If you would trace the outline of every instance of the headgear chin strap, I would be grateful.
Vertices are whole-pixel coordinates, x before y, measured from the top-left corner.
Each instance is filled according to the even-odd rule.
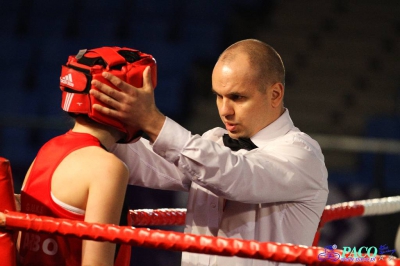
[[[153,87],[156,87],[157,79],[157,68],[155,59],[150,55],[131,48],[109,47],[103,47],[101,48],[86,50],[80,50],[76,56],[69,56],[67,63],[62,66],[60,81],[60,87],[62,91],[62,101],[61,106],[64,111],[77,114],[86,114],[93,120],[106,125],[112,126],[125,133],[126,137],[118,142],[125,143],[131,142],[140,137],[142,133],[140,129],[128,128],[120,121],[109,117],[98,112],[92,108],[93,104],[99,104],[103,106],[109,107],[89,94],[90,89],[97,89],[90,84],[92,79],[98,80],[117,90],[118,88],[101,76],[102,72],[109,72],[127,83],[139,88],[143,86],[143,72],[147,66],[151,66],[151,74]]]

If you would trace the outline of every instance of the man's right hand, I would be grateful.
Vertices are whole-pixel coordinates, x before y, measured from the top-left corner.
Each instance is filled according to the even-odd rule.
[[[137,88],[123,81],[117,77],[107,72],[103,72],[102,76],[108,80],[121,91],[118,91],[103,83],[97,80],[92,80],[92,85],[96,87],[97,90],[90,90],[90,94],[100,101],[111,107],[110,108],[96,104],[92,105],[94,109],[99,112],[119,120],[129,127],[135,128],[139,128],[145,132],[149,137],[150,141],[154,142],[160,132],[166,118],[158,109],[155,104],[154,93],[151,77],[150,67],[147,67],[143,73],[143,88]]]

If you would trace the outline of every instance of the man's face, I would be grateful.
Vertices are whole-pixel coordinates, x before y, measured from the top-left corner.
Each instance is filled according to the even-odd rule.
[[[272,94],[270,88],[264,88],[264,91],[261,91],[262,85],[261,81],[255,79],[255,75],[252,70],[245,55],[240,54],[232,61],[227,63],[217,62],[212,75],[212,82],[213,90],[216,95],[216,101],[220,117],[229,133],[232,138],[247,137],[251,137],[259,131],[277,119],[276,112],[272,110],[271,99]]]

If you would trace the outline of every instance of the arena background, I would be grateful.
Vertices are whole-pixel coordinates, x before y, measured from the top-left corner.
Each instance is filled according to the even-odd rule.
[[[400,75],[400,2],[396,0],[330,0],[320,1],[206,0],[122,0],[104,1],[82,0],[49,1],[41,0],[1,0],[0,60],[0,156],[8,158],[12,165],[16,192],[18,193],[25,173],[40,146],[50,138],[66,131],[72,125],[61,109],[59,83],[60,67],[70,54],[76,54],[79,49],[106,46],[125,46],[139,49],[154,56],[157,60],[159,73],[155,99],[162,112],[184,125],[194,133],[200,134],[212,127],[221,125],[211,90],[211,73],[213,66],[222,50],[234,42],[246,38],[257,38],[273,46],[281,54],[287,70],[285,105],[289,109],[295,125],[321,142],[329,171],[330,193],[328,204],[353,200],[400,195],[400,152],[396,140],[400,139]],[[376,246],[386,244],[393,248],[395,235],[400,219],[399,214],[367,218],[357,218],[327,224],[322,232],[320,246],[335,244],[339,246]],[[185,207],[186,194],[129,187],[129,201],[131,209],[174,207]],[[133,248],[132,265],[179,265],[180,253],[167,251]],[[182,231],[181,227],[164,227],[163,229]]]

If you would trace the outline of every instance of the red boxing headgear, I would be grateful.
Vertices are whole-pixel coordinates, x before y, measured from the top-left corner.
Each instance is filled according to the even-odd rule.
[[[100,48],[88,50],[80,50],[76,56],[69,56],[67,63],[62,66],[60,81],[60,87],[62,91],[62,101],[61,106],[64,111],[77,114],[86,114],[93,120],[106,125],[112,126],[125,133],[126,137],[120,141],[125,143],[130,142],[139,137],[142,132],[138,129],[129,129],[120,121],[101,114],[92,108],[93,104],[107,105],[99,101],[89,94],[90,89],[97,89],[91,85],[91,79],[96,79],[104,83],[117,90],[120,90],[100,75],[105,71],[109,72],[124,81],[136,87],[143,87],[143,72],[147,66],[151,66],[151,74],[153,87],[156,87],[157,79],[157,69],[155,59],[150,55],[131,48],[109,47]]]

